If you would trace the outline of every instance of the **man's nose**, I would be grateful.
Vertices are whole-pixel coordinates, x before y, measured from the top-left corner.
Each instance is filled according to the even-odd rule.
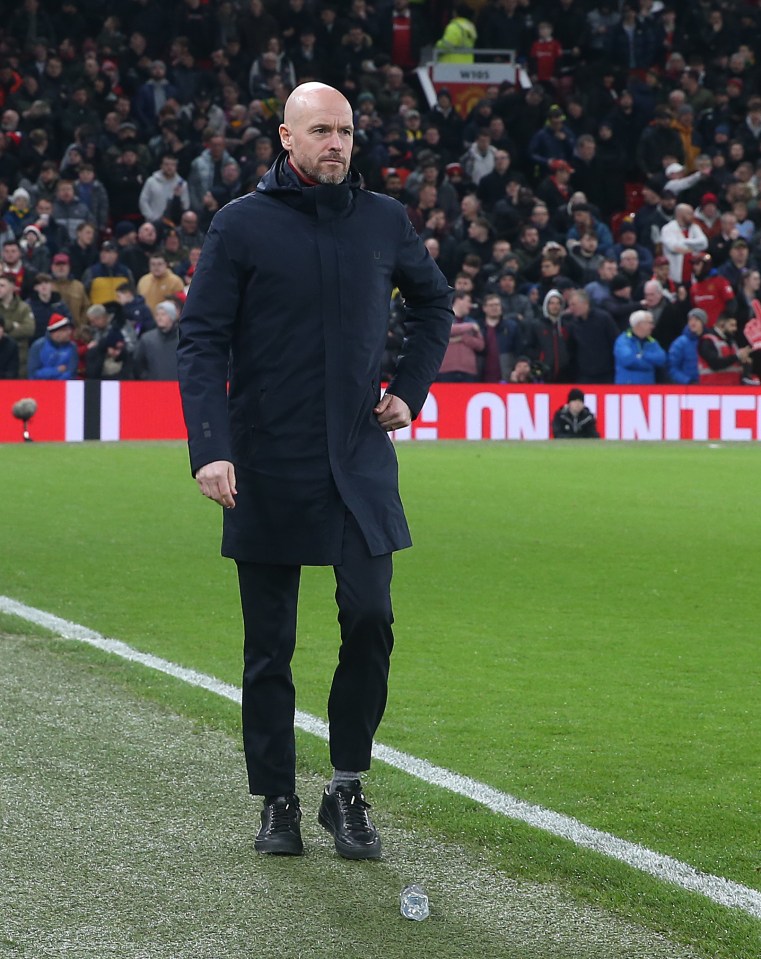
[[[341,152],[343,146],[341,138],[338,131],[332,131],[328,143],[328,148],[333,151]]]

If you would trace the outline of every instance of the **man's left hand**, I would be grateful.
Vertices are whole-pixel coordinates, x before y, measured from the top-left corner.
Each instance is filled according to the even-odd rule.
[[[387,432],[409,426],[412,420],[411,411],[407,404],[400,398],[387,392],[373,411],[376,415],[379,423]]]

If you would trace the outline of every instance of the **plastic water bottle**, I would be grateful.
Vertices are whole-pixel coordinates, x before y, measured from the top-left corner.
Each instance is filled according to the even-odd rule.
[[[400,910],[402,915],[409,920],[421,921],[429,917],[430,913],[429,900],[425,890],[418,884],[410,884],[403,889],[400,895]]]

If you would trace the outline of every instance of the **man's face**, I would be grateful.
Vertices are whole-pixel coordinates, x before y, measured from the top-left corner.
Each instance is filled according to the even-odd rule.
[[[59,280],[63,280],[67,279],[69,275],[70,265],[68,262],[61,262],[57,263],[53,263],[51,268],[54,279]]]
[[[573,416],[578,417],[581,413],[584,407],[584,401],[579,399],[576,399],[569,401],[568,406],[569,410]]]
[[[17,244],[15,242],[11,243],[7,243],[3,246],[2,253],[2,260],[9,266],[14,266],[20,261],[20,250]]]
[[[502,310],[502,306],[499,297],[489,297],[483,301],[483,311],[486,316],[490,318],[500,317]]]
[[[586,318],[589,310],[589,304],[584,298],[573,294],[569,298],[568,305],[569,311],[574,317],[581,318]]]
[[[52,293],[52,281],[41,281],[36,284],[35,289],[40,299],[47,302],[51,297]]]
[[[117,251],[107,250],[100,250],[100,260],[103,265],[109,268],[112,268],[116,264],[118,256]]]
[[[533,208],[531,216],[531,222],[536,225],[539,229],[543,228],[547,225],[549,218],[549,214],[547,208],[542,206],[537,206]]]
[[[105,312],[97,312],[90,316],[88,318],[89,325],[100,330],[106,329],[109,323],[109,315]]]
[[[559,273],[559,264],[558,264],[551,260],[543,260],[540,265],[541,274],[543,278],[547,278],[555,276]]]
[[[167,271],[167,264],[163,257],[151,257],[149,260],[149,268],[150,272],[154,277],[159,278],[163,277]]]
[[[174,319],[170,316],[164,308],[160,306],[156,308],[155,315],[155,321],[158,328],[165,332],[171,329],[174,323]]]
[[[734,265],[740,268],[744,268],[746,266],[749,256],[749,251],[747,247],[740,247],[734,248],[734,247],[730,249],[730,257]]]
[[[143,223],[138,230],[138,241],[149,246],[155,244],[157,236],[155,229],[151,223]]]
[[[329,88],[318,87],[289,98],[286,105],[284,122],[279,127],[282,146],[288,151],[292,162],[305,176],[324,184],[336,184],[343,181],[348,171],[353,145],[353,126],[351,105],[339,92]]]
[[[609,283],[617,273],[617,268],[615,262],[611,262],[606,260],[599,267],[598,273],[602,281]]]
[[[510,251],[510,246],[508,242],[503,240],[501,240],[494,243],[492,249],[492,258],[494,262],[501,263]]]
[[[74,192],[73,183],[65,182],[58,185],[57,190],[57,197],[61,202],[68,203],[72,201],[74,197]]]
[[[702,335],[704,327],[703,323],[697,316],[689,316],[687,323],[688,328],[693,334],[698,336]]]
[[[195,234],[198,224],[196,213],[188,212],[182,215],[181,220],[181,227],[183,231],[189,234]]]
[[[637,272],[639,265],[638,254],[634,251],[623,251],[620,257],[620,265],[622,270],[630,273]]]
[[[4,279],[0,279],[0,299],[7,300],[11,297],[15,289],[15,285],[9,281]]]
[[[164,157],[161,162],[161,172],[164,177],[171,180],[177,173],[177,160],[169,157]]]
[[[500,277],[499,282],[500,291],[505,295],[512,295],[515,290],[516,281],[514,276],[510,274],[506,274]]]
[[[645,283],[643,298],[646,306],[650,309],[657,307],[660,303],[662,299],[662,295],[660,283]]]
[[[225,150],[225,141],[223,137],[212,137],[209,143],[209,149],[212,159],[216,162],[220,160],[224,154]]]
[[[68,325],[48,334],[50,339],[56,344],[60,345],[71,342],[73,330],[71,326]]]
[[[590,233],[584,233],[580,239],[580,247],[585,255],[590,256],[596,252],[598,244],[596,236]]]
[[[470,314],[472,307],[472,301],[470,295],[467,294],[454,301],[453,307],[453,311],[458,318],[462,318]]]
[[[538,231],[534,228],[524,230],[523,239],[523,246],[530,249],[539,246],[539,236]]]

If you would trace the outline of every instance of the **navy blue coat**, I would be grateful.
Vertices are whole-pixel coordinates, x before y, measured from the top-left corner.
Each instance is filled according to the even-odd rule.
[[[451,322],[451,290],[396,200],[360,189],[359,177],[352,172],[344,184],[306,186],[281,155],[252,193],[229,203],[213,218],[181,317],[178,368],[193,473],[209,462],[227,459],[235,464],[238,494],[235,509],[224,511],[222,554],[241,561],[294,565],[333,565],[341,562],[341,541],[346,508],[355,515],[373,555],[380,555],[412,544],[398,491],[396,454],[392,442],[372,411],[380,397],[380,367],[387,335],[392,288],[399,286],[406,304],[406,339],[390,389],[418,415],[446,350]]]

